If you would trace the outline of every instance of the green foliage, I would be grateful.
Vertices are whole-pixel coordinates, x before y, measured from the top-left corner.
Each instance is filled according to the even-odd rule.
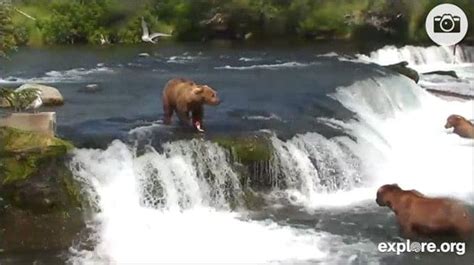
[[[14,32],[14,26],[11,19],[11,5],[5,1],[0,0],[0,57],[4,57],[6,52],[16,47]]]
[[[97,43],[100,35],[106,33],[104,28],[100,26],[106,19],[106,9],[108,2],[107,0],[91,0],[86,2],[84,1],[74,0],[67,2],[53,2],[51,9],[52,15],[50,19],[42,21],[39,21],[39,25],[43,32],[47,43],[67,44],[82,43]]]
[[[38,97],[40,90],[33,88],[29,88],[17,92],[7,89],[0,89],[0,98],[2,98],[6,100],[9,104],[9,106],[18,112],[23,111]]]
[[[3,99],[7,101],[10,107],[14,105],[13,100],[13,90],[1,88],[0,91],[0,99]]]
[[[244,39],[250,36],[259,39],[291,38],[318,39],[331,39],[340,38],[365,41],[377,37],[384,39],[390,38],[405,42],[423,42],[428,40],[424,27],[424,20],[430,9],[439,3],[450,2],[461,7],[469,17],[474,16],[474,7],[471,0],[422,0],[416,1],[404,0],[230,0],[88,0],[16,0],[15,3],[20,9],[37,18],[35,22],[15,12],[14,17],[15,29],[9,43],[38,43],[40,38],[44,42],[54,44],[100,43],[102,38],[114,43],[141,43],[141,17],[145,17],[151,32],[172,32],[176,39],[186,41],[205,40],[215,38]],[[469,27],[474,27],[472,19]],[[468,33],[471,37],[474,31]]]

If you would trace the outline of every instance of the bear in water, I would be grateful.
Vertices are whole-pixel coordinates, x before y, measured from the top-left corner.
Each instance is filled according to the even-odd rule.
[[[464,138],[469,138],[474,139],[474,125],[469,121],[463,117],[462,116],[453,114],[448,117],[447,122],[445,125],[446,129],[454,127],[454,131],[453,132]]]
[[[203,131],[203,119],[204,111],[203,106],[204,104],[217,106],[221,102],[217,95],[217,92],[207,85],[199,85],[191,80],[180,78],[176,78],[167,82],[162,95],[164,115],[164,124],[170,124],[173,113],[176,112],[180,120],[183,124],[192,126],[202,133]],[[192,121],[190,120],[189,115],[191,111]]]
[[[426,196],[415,190],[403,190],[396,184],[388,184],[380,187],[377,192],[376,203],[380,206],[387,206],[395,213],[397,221],[401,230],[402,236],[409,238],[424,237],[447,236],[453,236],[460,239],[468,239],[472,236],[473,228],[473,220],[467,209],[460,202],[453,199],[445,198],[431,198]]]

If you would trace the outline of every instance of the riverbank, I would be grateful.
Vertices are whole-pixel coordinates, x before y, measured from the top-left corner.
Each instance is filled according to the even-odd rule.
[[[346,1],[336,3],[332,1],[320,2],[298,0],[287,3],[283,1],[197,1],[175,0],[157,1],[151,0],[134,2],[118,0],[103,1],[99,0],[85,2],[77,1],[47,1],[42,0],[33,2],[15,1],[11,12],[15,39],[18,45],[39,46],[49,44],[99,44],[116,43],[128,44],[141,42],[141,17],[145,19],[151,32],[172,33],[174,41],[206,41],[214,39],[225,39],[255,42],[278,39],[316,41],[321,40],[348,40],[356,42],[370,39],[374,41],[382,40],[391,43],[427,44],[429,40],[424,29],[424,17],[436,2],[429,0],[397,3],[389,1],[385,2],[360,1],[356,2]],[[468,1],[459,0],[454,2],[465,10],[468,16],[474,16],[474,10]],[[466,39],[474,39],[472,33]]]

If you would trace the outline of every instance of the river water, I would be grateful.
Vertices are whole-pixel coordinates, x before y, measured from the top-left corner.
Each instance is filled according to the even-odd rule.
[[[429,195],[448,196],[464,200],[473,209],[474,199],[473,166],[473,141],[461,138],[446,131],[443,126],[447,116],[454,113],[474,118],[473,102],[442,99],[429,93],[409,79],[395,74],[378,65],[406,61],[419,72],[455,69],[460,79],[436,75],[422,75],[419,85],[468,95],[474,95],[474,47],[459,47],[455,57],[449,49],[430,47],[385,47],[363,55],[353,51],[323,50],[313,47],[273,48],[213,47],[201,45],[160,45],[139,47],[30,49],[21,50],[0,67],[0,84],[13,87],[25,82],[38,82],[52,85],[60,89],[66,100],[65,106],[58,108],[58,134],[75,141],[80,147],[72,153],[71,168],[76,178],[85,185],[84,192],[98,210],[88,221],[90,232],[87,238],[59,254],[44,253],[3,258],[6,263],[34,260],[47,264],[67,262],[73,264],[120,263],[136,263],[366,264],[471,264],[474,257],[474,246],[468,244],[465,255],[416,253],[396,254],[379,252],[376,247],[380,242],[401,241],[393,213],[376,205],[375,194],[379,185],[397,182],[402,188],[418,190]],[[217,107],[207,107],[205,118],[207,133],[203,136],[175,126],[164,126],[161,122],[161,90],[168,79],[181,76],[215,87],[224,102]],[[240,180],[238,165],[224,148],[208,140],[215,136],[265,134],[271,141],[272,160],[266,165],[270,184],[255,193],[266,202],[257,209],[247,209],[241,202],[247,188]],[[99,90],[93,93],[83,90],[89,84],[97,84]],[[145,51],[150,56],[138,56]]]

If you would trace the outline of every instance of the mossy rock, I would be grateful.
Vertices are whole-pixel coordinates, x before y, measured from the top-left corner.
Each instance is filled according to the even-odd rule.
[[[66,167],[67,154],[74,146],[70,143],[58,138],[47,136],[41,134],[2,127],[0,131],[0,189],[2,196],[10,205],[35,212],[46,212],[63,210],[72,207],[80,206],[81,202],[79,195],[79,188],[67,166]]]
[[[32,132],[28,132],[10,128],[0,127],[0,217],[0,248],[6,252],[13,251],[24,251],[58,249],[67,249],[77,237],[84,227],[84,220],[83,216],[84,208],[79,185],[75,180],[67,165],[68,151],[74,148],[72,144],[61,139]]]
[[[246,165],[258,162],[267,161],[271,160],[272,154],[272,148],[269,139],[261,136],[248,136],[244,137],[225,138],[223,137],[217,138],[214,141],[231,152],[232,156],[240,162]]]
[[[270,139],[262,135],[254,135],[250,136],[224,137],[214,139],[215,142],[226,149],[230,151],[232,159],[238,163],[234,163],[234,169],[238,172],[240,182],[242,186],[251,188],[256,191],[261,191],[270,189],[272,186],[272,164],[273,148]]]
[[[29,132],[11,128],[4,127],[0,127],[0,154],[6,152],[23,152],[31,150],[41,150],[46,149],[50,147],[63,147],[66,151],[71,150],[74,146],[70,142],[54,137],[47,136],[33,132]]]
[[[0,254],[17,253],[21,253],[34,251],[67,250],[74,242],[80,238],[85,228],[83,217],[83,213],[77,209],[73,209],[68,211],[40,214],[32,214],[28,211],[12,207],[7,210],[0,210],[0,214],[2,214],[2,218],[0,218],[0,248],[3,253]]]

